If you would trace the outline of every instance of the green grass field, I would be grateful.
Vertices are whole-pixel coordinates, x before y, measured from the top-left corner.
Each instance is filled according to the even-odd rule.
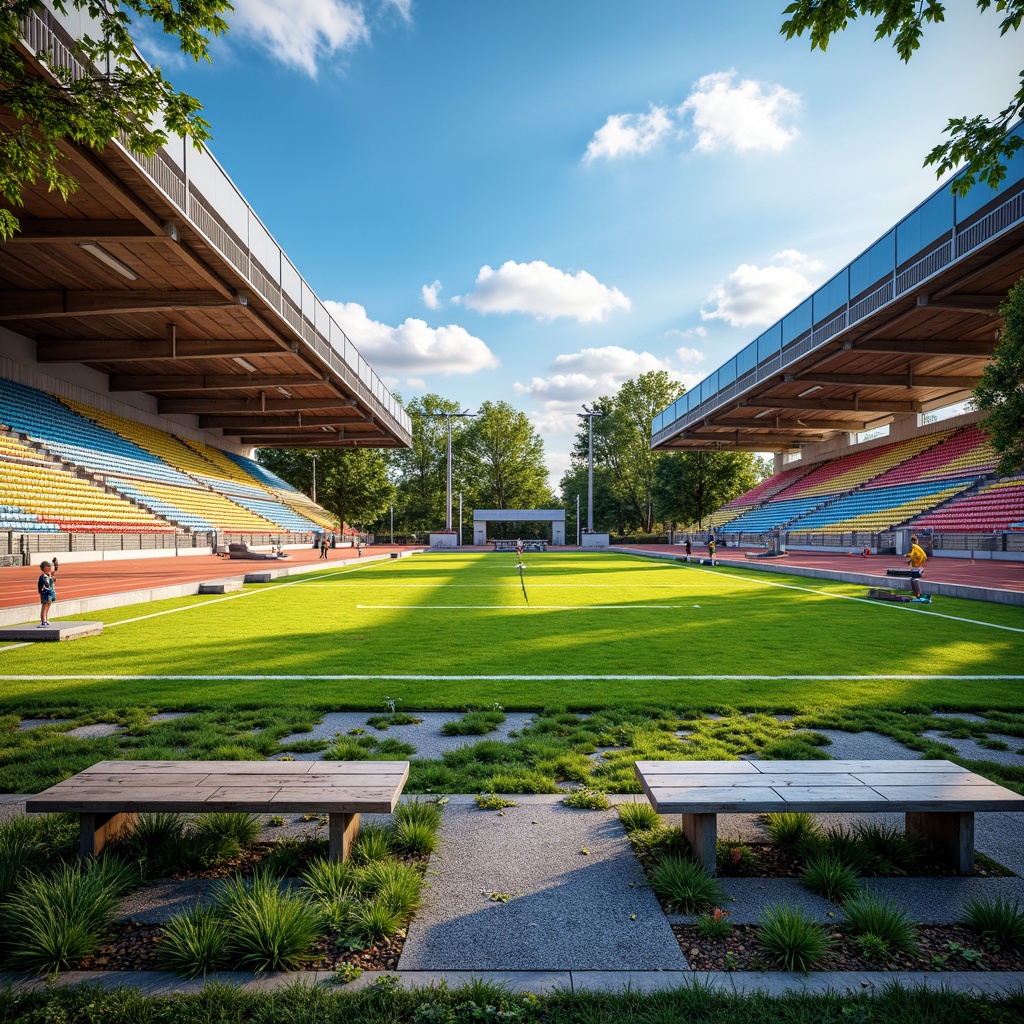
[[[285,706],[380,709],[385,694],[402,698],[404,708],[462,708],[499,702],[507,708],[539,708],[555,703],[581,708],[672,706],[685,708],[846,709],[870,706],[1017,709],[1024,677],[1024,612],[1014,607],[940,598],[928,608],[868,601],[865,588],[801,578],[678,564],[613,554],[528,554],[522,586],[513,554],[434,554],[327,570],[221,597],[189,598],[106,611],[104,636],[58,645],[31,645],[0,650],[0,709],[25,713],[56,707],[87,709],[151,705],[162,709]]]

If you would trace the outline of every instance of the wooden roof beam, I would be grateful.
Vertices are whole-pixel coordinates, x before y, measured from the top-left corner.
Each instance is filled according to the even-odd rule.
[[[170,240],[166,233],[155,234],[150,226],[136,220],[116,219],[91,220],[78,218],[50,219],[34,219],[22,217],[20,221],[20,230],[5,244],[51,244],[56,243],[77,244],[82,241],[105,242],[122,242],[128,240],[150,240],[157,241]]]
[[[810,430],[859,431],[866,429],[866,420],[849,420],[835,421],[811,419],[798,419],[766,416],[760,419],[740,419],[732,418],[713,421],[712,426],[717,429],[734,428]]]
[[[980,374],[967,376],[945,376],[917,375],[911,370],[905,374],[883,374],[823,373],[813,371],[794,375],[786,375],[786,382],[817,384],[831,384],[855,387],[862,386],[960,388],[973,388],[980,378]]]
[[[271,431],[310,427],[335,426],[358,430],[368,425],[367,421],[358,416],[354,410],[349,414],[313,415],[297,412],[281,416],[263,415],[257,407],[253,415],[243,416],[199,415],[199,426],[203,429],[223,429],[225,433],[248,433],[257,428]]]
[[[998,315],[998,308],[1005,300],[1005,296],[996,295],[974,294],[946,295],[939,297],[925,294],[917,296],[916,303],[917,307],[922,308],[926,307],[942,310],[954,310]]]
[[[896,400],[885,400],[873,398],[865,398],[857,395],[849,399],[821,398],[816,395],[804,399],[763,396],[752,397],[740,403],[740,407],[795,409],[805,410],[811,414],[818,411],[901,413],[913,413],[922,412],[920,401]],[[721,420],[721,424],[727,424],[728,420]]]
[[[171,361],[190,359],[291,355],[290,350],[285,350],[269,341],[245,340],[231,341],[166,339],[160,340],[137,339],[115,340],[55,340],[45,339],[37,341],[37,360],[44,363],[55,362],[102,363],[150,361]]]
[[[860,352],[919,355],[947,355],[986,358],[990,356],[996,347],[996,341],[967,341],[960,339],[886,339],[874,337],[843,348],[855,353]]]
[[[217,291],[80,291],[52,290],[42,291],[0,291],[0,320],[53,319],[94,315],[114,315],[151,312],[171,312],[184,309],[246,306],[249,300],[240,292],[228,299]]]
[[[294,399],[273,398],[266,394],[261,397],[216,399],[210,398],[160,399],[158,405],[159,414],[184,414],[211,415],[219,413],[304,412],[320,409],[334,409],[355,408],[355,400],[341,397]]]
[[[109,391],[114,392],[160,392],[226,390],[307,386],[327,383],[323,375],[313,374],[267,374],[263,375],[231,374],[113,374],[109,380]],[[186,343],[178,342],[179,347]]]

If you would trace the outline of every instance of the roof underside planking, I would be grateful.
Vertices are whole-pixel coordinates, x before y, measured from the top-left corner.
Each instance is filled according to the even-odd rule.
[[[142,392],[156,397],[160,414],[197,416],[199,427],[220,430],[226,439],[253,447],[408,447],[412,443],[406,414],[326,313],[305,284],[298,304],[281,284],[286,257],[280,254],[278,277],[269,274],[217,209],[163,152],[150,159],[136,157],[114,141],[100,153],[63,144],[64,169],[80,186],[67,202],[41,185],[24,189],[25,206],[15,210],[22,231],[0,247],[0,325],[36,341],[38,363],[75,362],[107,374],[111,392]],[[0,125],[9,130],[19,123],[8,109],[0,108]],[[37,74],[47,74],[26,49],[25,58]]]

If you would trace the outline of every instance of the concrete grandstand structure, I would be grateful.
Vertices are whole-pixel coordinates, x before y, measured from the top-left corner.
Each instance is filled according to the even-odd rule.
[[[79,188],[65,201],[41,184],[25,188],[17,236],[0,245],[0,429],[0,456],[5,462],[5,495],[0,497],[0,530],[29,526],[31,532],[112,531],[119,522],[159,547],[161,533],[235,530],[266,541],[328,527],[327,513],[249,460],[254,447],[406,447],[412,442],[408,416],[285,255],[209,151],[174,137],[152,157],[140,156],[115,139],[100,152],[62,143],[61,156]],[[83,65],[72,42],[90,27],[84,12],[31,11],[21,25],[21,55],[32,74],[51,78],[56,65],[74,76],[99,73]],[[65,501],[49,504],[35,477],[46,469]],[[19,123],[10,109],[0,109],[0,124],[9,129]],[[84,511],[69,508],[68,494],[82,495]],[[25,501],[16,501],[19,480]]]
[[[1024,272],[1024,149],[1013,157],[999,191],[979,184],[964,197],[954,196],[947,182],[806,299],[653,420],[652,449],[663,451],[774,451],[776,474],[757,488],[720,509],[710,521],[720,531],[752,543],[766,532],[785,531],[792,543],[891,547],[899,528],[920,528],[957,536],[937,547],[996,550],[1010,557],[1024,549],[1021,536],[1005,535],[1024,520],[1024,480],[997,480],[993,453],[976,425],[981,416],[970,411],[939,423],[927,414],[968,400],[1002,334],[998,307]]]

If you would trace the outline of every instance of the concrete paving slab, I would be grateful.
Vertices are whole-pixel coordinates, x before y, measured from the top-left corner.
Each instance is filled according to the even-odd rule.
[[[668,991],[699,986],[722,992],[733,993],[732,976],[719,972],[668,971],[573,971],[571,976],[573,992],[596,991],[619,993],[627,991],[643,994],[662,991]]]
[[[1011,900],[1019,900],[1024,906],[1024,879],[999,877],[950,877],[946,878],[872,878],[864,880],[865,889],[880,897],[890,900],[906,912],[913,921],[922,924],[949,924],[957,922],[962,916],[964,904],[968,899],[995,899],[1000,897]]]
[[[401,970],[684,970],[688,967],[668,924],[641,871],[615,812],[578,811],[554,803],[506,809],[504,816],[465,805],[448,805],[443,819],[440,850],[430,860],[424,905],[411,925],[399,965]]]
[[[102,634],[104,624],[100,621],[56,621],[42,628],[38,624],[0,627],[0,644],[23,642],[58,642],[75,640]]]

